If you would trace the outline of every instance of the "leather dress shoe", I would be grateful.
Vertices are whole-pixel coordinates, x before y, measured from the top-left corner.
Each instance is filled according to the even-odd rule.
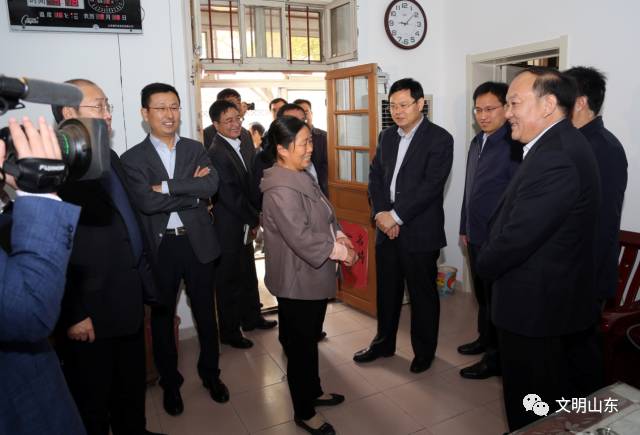
[[[257,328],[258,329],[264,329],[262,330],[270,329],[274,328],[277,324],[278,322],[275,320],[269,320],[265,319],[262,315],[259,318],[255,323],[248,325],[242,327],[243,331],[251,331]]]
[[[252,347],[253,346],[253,342],[245,337],[240,337],[238,338],[231,339],[229,340],[225,339],[221,339],[221,343],[224,344],[240,349],[247,349]]]
[[[176,416],[181,414],[184,410],[184,406],[181,395],[179,390],[169,389],[165,389],[163,395],[163,406],[165,410],[169,415]]]
[[[490,364],[483,358],[482,360],[472,365],[467,367],[460,370],[460,376],[467,379],[486,379],[493,376],[497,376],[501,375],[501,370],[494,365]]]
[[[322,341],[323,340],[327,337],[327,333],[324,331],[322,331],[319,336],[318,338],[318,342]]]
[[[433,359],[434,358],[429,358],[429,359],[421,357],[415,357],[412,361],[411,365],[410,366],[410,371],[414,373],[420,373],[425,371],[429,369],[431,366]]]
[[[209,390],[210,395],[213,400],[219,403],[226,403],[229,399],[229,393],[228,389],[224,383],[220,379],[219,377],[214,380],[203,380],[203,386]]]
[[[457,349],[460,354],[469,355],[477,355],[485,352],[486,348],[484,344],[478,339],[475,341],[461,345]]]
[[[321,425],[320,427],[315,429],[306,424],[303,420],[294,417],[295,424],[303,429],[307,432],[313,435],[334,435],[336,434],[335,430],[332,425],[326,422]]]
[[[345,396],[340,394],[334,393],[329,393],[332,397],[329,399],[316,398],[314,401],[314,406],[335,406],[340,404],[344,402],[345,398]]]
[[[362,363],[371,362],[381,357],[392,357],[395,353],[394,351],[388,352],[383,352],[379,351],[372,347],[368,347],[359,351],[354,354],[353,359],[355,362]]]

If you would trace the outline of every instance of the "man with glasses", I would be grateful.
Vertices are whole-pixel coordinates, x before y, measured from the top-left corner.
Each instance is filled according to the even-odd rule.
[[[57,349],[63,363],[64,374],[89,435],[108,433],[110,428],[114,434],[151,434],[145,428],[145,354],[143,321],[144,315],[143,302],[151,303],[155,293],[155,283],[151,275],[139,219],[132,205],[127,188],[128,180],[116,153],[111,151],[111,168],[103,179],[81,181],[67,184],[59,192],[61,199],[82,207],[67,272],[65,293],[57,329],[60,334]],[[104,119],[110,131],[112,106],[100,87],[87,79],[75,79],[67,82],[78,87],[83,92],[83,98],[78,107],[52,106],[55,121],[77,118],[91,118]]]
[[[231,88],[226,88],[217,93],[216,101],[224,100],[232,102],[237,108],[240,114],[240,117],[243,118],[246,111],[242,102],[239,92]],[[212,119],[212,124],[203,130],[203,137],[205,148],[208,149],[216,135],[216,130]],[[243,142],[252,135],[247,129],[242,128],[241,135]],[[247,152],[249,151],[255,153],[255,148],[248,148],[245,150],[243,146],[243,152]],[[211,105],[208,112],[211,119]]]
[[[252,155],[248,156],[242,153],[241,127],[242,119],[240,112],[235,104],[226,100],[218,100],[211,105],[210,114],[217,133],[208,152],[211,160],[220,177],[220,184],[217,194],[212,198],[214,215],[216,219],[215,225],[222,252],[217,266],[216,283],[221,342],[236,348],[248,348],[254,345],[252,341],[244,337],[240,329],[241,325],[261,325],[267,322],[261,315],[255,265],[252,242],[259,224],[259,213],[251,203],[251,165]],[[251,138],[244,140],[244,146],[253,148]]]
[[[184,280],[200,343],[198,373],[214,401],[221,403],[230,400],[227,388],[220,379],[218,335],[214,307],[214,262],[219,255],[220,250],[212,219],[208,211],[209,198],[217,192],[218,177],[201,143],[177,135],[180,124],[180,99],[174,86],[154,82],[141,90],[141,113],[149,129],[149,135],[141,142],[123,154],[122,161],[131,181],[134,200],[142,213],[144,227],[151,243],[151,252],[157,271],[161,302],[165,305],[153,308],[151,317],[154,357],[160,376],[160,384],[164,391],[163,400],[164,409],[171,415],[182,414],[184,407],[179,389],[184,380],[177,368],[177,353],[174,335],[174,319],[180,282]]]
[[[431,366],[437,346],[440,305],[436,287],[437,263],[440,249],[446,245],[444,226],[443,190],[451,168],[453,156],[453,138],[447,131],[426,119],[422,113],[425,102],[422,86],[414,79],[406,78],[393,83],[389,93],[391,115],[396,125],[386,129],[380,134],[378,146],[369,173],[369,195],[377,228],[376,241],[377,308],[378,320],[377,334],[369,346],[353,355],[356,362],[363,363],[394,355],[396,348],[396,336],[406,280],[411,302],[411,341],[415,356],[410,367],[411,372],[418,373],[425,371]]]
[[[462,204],[460,228],[460,245],[467,250],[472,282],[478,305],[478,315],[477,322],[479,336],[476,340],[458,347],[458,352],[467,355],[473,355],[485,353],[481,361],[460,370],[460,376],[470,379],[483,379],[500,374],[497,334],[490,317],[491,297],[491,282],[483,280],[477,273],[476,260],[482,245],[487,240],[488,230],[488,223],[498,202],[518,167],[521,160],[522,145],[511,138],[511,127],[506,121],[505,108],[508,85],[504,83],[486,82],[477,87],[473,95],[473,111],[476,122],[481,131],[471,141],[468,154],[465,187]]]

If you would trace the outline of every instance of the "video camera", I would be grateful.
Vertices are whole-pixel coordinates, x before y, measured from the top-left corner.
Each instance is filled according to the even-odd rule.
[[[106,122],[100,119],[79,118],[65,120],[60,123],[55,130],[62,156],[62,163],[58,160],[26,158],[18,159],[8,127],[0,129],[0,137],[7,145],[7,155],[2,169],[7,173],[14,176],[18,187],[26,192],[41,193],[54,192],[67,181],[98,179],[110,168],[110,155],[109,132]],[[0,116],[5,114],[8,110],[24,108],[21,100],[52,105],[77,107],[83,99],[82,92],[76,86],[22,78],[11,78],[0,75]]]

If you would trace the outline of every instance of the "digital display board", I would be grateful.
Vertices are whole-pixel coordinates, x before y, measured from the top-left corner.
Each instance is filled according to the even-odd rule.
[[[142,33],[142,17],[140,0],[7,0],[11,29],[22,31],[64,31],[87,32],[134,33]]]

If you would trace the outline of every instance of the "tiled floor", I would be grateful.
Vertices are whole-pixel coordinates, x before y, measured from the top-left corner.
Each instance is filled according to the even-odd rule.
[[[506,431],[500,378],[481,381],[464,380],[458,375],[459,368],[476,361],[477,357],[464,356],[457,353],[456,346],[475,338],[476,306],[471,294],[459,293],[441,300],[440,338],[435,363],[426,373],[414,374],[408,370],[412,355],[410,344],[408,306],[403,307],[396,356],[357,366],[352,360],[353,353],[368,344],[375,333],[376,320],[340,303],[330,304],[324,328],[329,338],[319,344],[322,388],[327,392],[338,392],[346,395],[346,402],[338,407],[317,409],[343,435],[373,435],[420,434],[431,435],[500,434]],[[226,404],[217,404],[211,400],[196,375],[197,339],[191,338],[180,342],[180,369],[186,380],[181,390],[185,404],[185,412],[179,417],[167,416],[162,407],[162,391],[157,385],[149,388],[147,398],[147,429],[174,435],[219,434],[224,435],[247,434],[276,435],[305,434],[293,422],[293,413],[285,376],[286,363],[277,336],[277,330],[251,332],[246,335],[255,342],[255,347],[245,351],[222,346],[221,364],[222,378],[231,391],[231,401]]]

